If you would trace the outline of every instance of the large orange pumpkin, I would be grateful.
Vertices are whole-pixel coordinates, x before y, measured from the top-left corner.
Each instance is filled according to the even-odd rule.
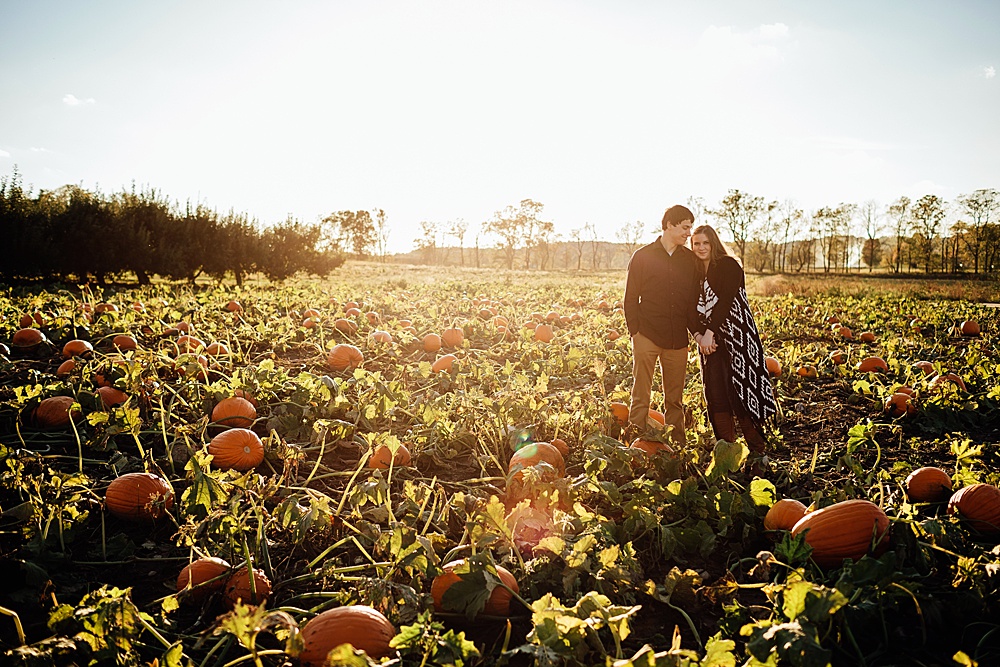
[[[780,362],[774,357],[767,356],[769,357],[765,357],[765,367],[771,377],[780,377],[782,374],[782,367]]]
[[[785,498],[774,503],[768,511],[764,519],[764,528],[767,530],[791,530],[794,525],[805,515],[807,508],[804,504],[797,500],[793,499]]]
[[[438,358],[432,365],[431,370],[435,373],[443,371],[450,372],[453,364],[457,359],[456,355],[452,354],[447,354]]]
[[[358,325],[350,320],[343,318],[337,318],[334,323],[335,328],[343,333],[352,334],[356,333],[358,329]]]
[[[264,449],[263,444],[259,436],[249,429],[236,427],[226,430],[213,437],[208,446],[208,452],[213,455],[213,462],[216,467],[223,469],[234,469],[240,471],[250,470],[260,464],[264,457]]]
[[[804,540],[813,548],[812,559],[822,567],[839,567],[846,558],[857,560],[868,553],[874,540],[877,552],[887,545],[888,539],[889,519],[879,507],[868,500],[856,499],[840,502],[805,515],[791,529],[792,536],[797,536],[806,531]]]
[[[17,351],[24,353],[32,352],[40,346],[46,339],[43,333],[37,329],[33,328],[22,328],[15,332],[11,339],[11,346]]]
[[[883,358],[872,356],[874,357],[867,357],[858,364],[857,369],[860,372],[888,372],[889,369],[887,364]]]
[[[549,463],[555,469],[559,476],[563,476],[565,472],[565,465],[563,457],[557,448],[550,443],[542,442],[535,442],[523,446],[512,454],[509,464],[508,471],[512,476],[524,468],[543,462]]]
[[[105,503],[108,510],[115,516],[121,519],[135,521],[152,520],[160,517],[173,506],[174,499],[173,490],[166,480],[154,474],[137,472],[122,475],[111,482],[105,494]]]
[[[347,344],[336,344],[330,351],[327,356],[327,364],[332,370],[339,371],[353,370],[362,364],[364,360],[364,356],[361,350],[355,346]]]
[[[534,328],[534,338],[535,340],[547,343],[552,341],[555,335],[552,326],[548,324],[540,324]]]
[[[76,367],[76,361],[72,359],[67,359],[60,364],[56,371],[57,377],[66,377],[72,374]]]
[[[111,408],[125,403],[129,396],[124,392],[111,386],[100,386],[97,391],[101,398],[105,409]]]
[[[35,409],[33,417],[35,425],[43,429],[60,428],[70,425],[70,420],[80,417],[80,413],[75,411],[71,414],[70,409],[76,400],[70,396],[54,396],[42,400]]]
[[[674,450],[668,445],[660,441],[638,438],[631,443],[631,447],[637,448],[641,450],[646,454],[652,456],[660,453],[673,454]]]
[[[948,514],[957,514],[963,519],[967,521],[970,527],[982,533],[993,535],[1000,532],[1000,489],[993,485],[980,483],[967,486],[955,492],[951,497],[948,503]]]
[[[952,493],[952,480],[946,471],[936,467],[921,467],[911,472],[905,480],[906,495],[911,502],[935,502],[942,501]]]
[[[204,342],[195,336],[185,334],[178,337],[176,341],[177,348],[179,353],[194,353],[200,348],[204,348],[205,346]]]
[[[211,417],[213,422],[227,428],[233,427],[250,428],[257,416],[256,409],[250,401],[244,398],[234,396],[223,399],[214,407]]]
[[[76,356],[85,357],[90,355],[93,351],[93,346],[90,342],[80,339],[74,339],[69,341],[63,346],[62,353],[65,359],[69,359]]]
[[[884,406],[884,412],[890,416],[896,418],[911,414],[916,410],[913,401],[913,395],[903,392],[895,392],[885,399]]]
[[[122,351],[135,350],[139,347],[137,341],[133,336],[126,334],[120,334],[113,337],[112,342],[113,346]]]
[[[391,344],[393,341],[393,337],[388,331],[382,330],[375,330],[369,334],[369,340],[376,343],[385,344]]]
[[[189,599],[195,600],[203,598],[213,591],[222,590],[232,566],[225,560],[215,557],[204,557],[193,561],[184,567],[179,574],[176,584],[177,593],[185,592],[185,596]]]
[[[460,581],[460,576],[454,571],[465,563],[464,559],[460,559],[444,565],[444,572],[436,577],[432,582],[431,591],[435,609],[439,611],[447,611],[443,604],[443,596],[450,587]],[[510,610],[511,592],[498,584],[491,592],[486,602],[482,613],[495,616],[509,616]],[[503,567],[498,565],[497,572],[501,581],[516,593],[519,593],[519,587],[513,575]]]
[[[300,633],[305,647],[298,657],[302,667],[321,667],[326,664],[326,658],[330,651],[342,644],[351,644],[355,649],[364,651],[370,657],[376,660],[390,655],[394,652],[389,643],[396,633],[395,628],[383,614],[371,607],[362,605],[350,605],[324,611],[308,621]]]
[[[461,328],[453,327],[444,330],[441,336],[444,346],[451,348],[459,347],[463,344],[464,338],[464,332]]]
[[[411,459],[411,455],[406,445],[400,444],[396,451],[394,457],[388,445],[382,444],[376,447],[372,455],[368,460],[368,467],[374,469],[389,469],[390,463],[395,467],[410,465]]]
[[[960,327],[960,331],[963,336],[978,336],[980,333],[980,326],[976,321],[966,320],[961,323]]]
[[[442,348],[442,339],[437,333],[429,333],[423,337],[422,342],[423,349],[427,352],[436,352]]]
[[[229,606],[233,607],[238,600],[246,604],[259,604],[267,598],[271,590],[270,582],[260,569],[246,566],[232,573],[225,582],[224,595]],[[253,586],[250,579],[251,571],[253,576]]]

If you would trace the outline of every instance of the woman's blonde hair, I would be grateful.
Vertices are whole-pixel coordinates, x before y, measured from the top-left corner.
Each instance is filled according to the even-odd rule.
[[[709,225],[701,225],[692,230],[691,234],[691,238],[699,234],[706,236],[709,241],[711,249],[709,260],[709,265],[714,264],[718,259],[729,256],[734,257],[729,251],[727,246],[721,240],[714,228]]]

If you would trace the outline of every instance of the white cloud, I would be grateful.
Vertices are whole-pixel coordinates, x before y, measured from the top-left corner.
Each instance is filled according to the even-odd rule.
[[[981,71],[982,76],[987,79],[993,79],[996,75],[996,68],[991,65],[989,66],[984,66]]]
[[[788,25],[781,23],[774,24],[766,24],[762,25],[758,28],[758,32],[761,38],[766,39],[780,39],[788,36],[789,30]]]
[[[7,158],[12,157],[10,153],[2,149],[0,149],[0,158]]]
[[[75,106],[95,104],[96,100],[93,98],[80,99],[72,94],[66,94],[62,99],[63,103],[69,106]]]
[[[46,153],[51,153],[51,151],[50,150],[43,147],[30,147],[31,152]]]

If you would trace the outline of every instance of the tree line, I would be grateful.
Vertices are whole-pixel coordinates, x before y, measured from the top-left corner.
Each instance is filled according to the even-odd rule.
[[[34,194],[25,188],[16,169],[12,176],[0,179],[0,280],[93,280],[100,282],[132,274],[144,285],[153,277],[192,281],[204,274],[219,280],[231,275],[239,285],[248,274],[260,272],[271,279],[282,279],[300,271],[323,275],[343,264],[345,258],[338,244],[331,243],[321,224],[305,224],[290,218],[277,225],[262,226],[242,213],[221,214],[201,206],[176,207],[154,189],[124,191],[108,196],[71,185]]]
[[[790,200],[778,203],[733,188],[716,206],[707,205],[702,198],[692,197],[686,203],[696,215],[696,225],[706,222],[716,227],[748,270],[759,272],[807,272],[882,271],[897,274],[915,272],[996,276],[1000,271],[1000,191],[981,188],[949,202],[934,194],[925,195],[914,201],[904,196],[884,206],[872,200],[859,204],[842,203],[807,212]],[[633,251],[648,241],[660,228],[637,221],[617,226],[613,239],[590,222],[561,236],[552,222],[542,219],[543,204],[527,199],[500,210],[473,230],[464,220],[420,223],[420,236],[414,240],[414,250],[404,258],[425,263],[532,269],[596,269],[624,267]],[[466,238],[475,240],[471,247],[466,247]]]

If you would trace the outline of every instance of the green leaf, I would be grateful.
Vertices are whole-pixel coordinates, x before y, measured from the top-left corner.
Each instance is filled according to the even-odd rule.
[[[756,506],[769,507],[776,501],[777,495],[776,487],[769,480],[757,477],[750,484],[749,494],[751,499]]]
[[[735,471],[740,467],[749,454],[749,450],[744,443],[731,443],[724,440],[718,440],[715,446],[710,464],[706,472],[706,478],[711,481]]]
[[[721,639],[721,632],[708,639],[705,646],[706,654],[700,663],[699,667],[735,667],[736,663],[736,658],[732,651],[735,649],[735,641],[727,639]]]

